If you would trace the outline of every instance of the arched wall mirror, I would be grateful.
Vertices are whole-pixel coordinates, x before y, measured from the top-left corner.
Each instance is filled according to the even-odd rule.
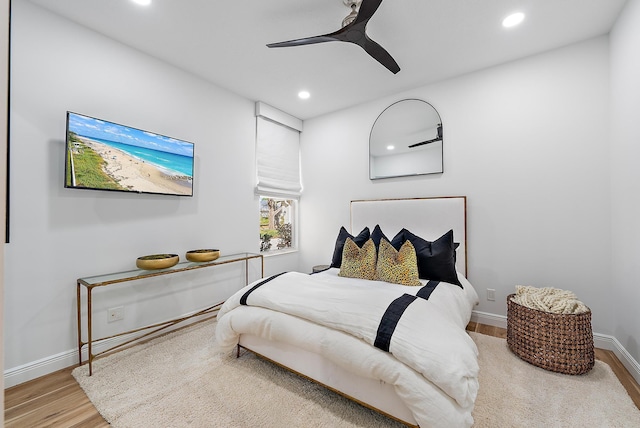
[[[370,179],[376,179],[439,173],[443,173],[443,153],[442,122],[438,113],[432,105],[424,101],[416,99],[406,99],[397,102],[386,108],[375,121],[370,134],[369,163]]]

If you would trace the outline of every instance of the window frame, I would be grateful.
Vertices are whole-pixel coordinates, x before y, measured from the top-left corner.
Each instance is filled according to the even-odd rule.
[[[266,257],[296,252],[299,250],[298,241],[298,221],[299,199],[286,196],[276,196],[272,195],[258,194],[259,232],[259,237],[258,252]],[[291,232],[290,246],[285,246],[281,248],[273,248],[263,249],[263,219],[264,217],[263,200],[287,201],[289,203],[288,208],[289,212],[284,214],[288,217],[289,223],[283,224],[291,224]],[[273,240],[283,238],[277,237],[273,237],[270,241],[271,247],[274,243]],[[272,230],[267,226],[266,230]]]

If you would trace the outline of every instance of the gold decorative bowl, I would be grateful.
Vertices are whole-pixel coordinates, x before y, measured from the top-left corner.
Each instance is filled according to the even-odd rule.
[[[220,251],[217,249],[200,249],[198,250],[191,250],[186,253],[186,257],[188,261],[195,262],[209,262],[217,259],[220,255]]]
[[[168,268],[176,265],[179,261],[179,256],[176,254],[153,254],[155,255],[150,255],[138,257],[136,261],[136,266],[140,269],[151,270]]]

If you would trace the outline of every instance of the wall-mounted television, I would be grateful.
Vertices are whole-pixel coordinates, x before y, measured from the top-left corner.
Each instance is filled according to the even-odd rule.
[[[67,112],[66,131],[65,188],[103,190],[171,195],[193,196],[194,144],[189,142],[72,112]]]

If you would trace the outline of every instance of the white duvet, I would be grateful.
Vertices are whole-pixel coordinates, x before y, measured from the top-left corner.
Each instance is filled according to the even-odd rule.
[[[395,325],[389,344],[389,353],[374,347],[380,323],[391,302],[405,294],[414,295],[423,287],[409,287],[377,281],[370,281],[339,277],[337,268],[319,274],[311,275],[294,272],[285,273],[257,287],[261,280],[247,286],[227,300],[218,314],[217,339],[221,346],[230,350],[237,345],[240,334],[251,334],[267,339],[286,343],[320,354],[346,369],[359,375],[383,381],[393,385],[421,427],[467,427],[473,424],[471,413],[478,389],[477,348],[465,330],[470,318],[472,307],[479,301],[476,292],[463,276],[458,275],[464,287],[441,282],[427,299],[417,298],[408,305]],[[246,305],[240,303],[245,296]]]

